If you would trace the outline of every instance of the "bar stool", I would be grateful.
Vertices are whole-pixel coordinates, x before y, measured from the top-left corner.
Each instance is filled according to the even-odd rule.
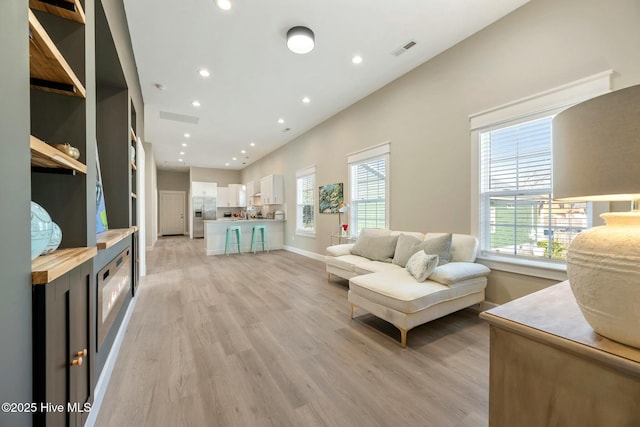
[[[252,231],[252,238],[250,251],[251,250],[255,255],[257,247],[257,244],[261,242],[262,244],[262,250],[265,251],[266,233],[267,233],[265,225],[254,225]],[[261,240],[257,240],[258,238],[258,234],[261,234]],[[267,246],[267,253],[268,251],[268,244]]]
[[[241,230],[240,226],[229,226],[226,230],[225,251],[225,255],[229,255],[230,248],[231,242],[231,237],[234,231],[236,235],[236,241],[239,255],[241,252]]]

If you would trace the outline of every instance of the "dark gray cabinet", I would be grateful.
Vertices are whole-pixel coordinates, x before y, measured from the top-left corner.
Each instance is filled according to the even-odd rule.
[[[90,301],[93,297],[93,261],[89,260],[47,284],[33,285],[33,383],[34,401],[41,410],[34,414],[34,426],[82,426],[86,420],[92,401],[92,366],[94,335],[90,320],[94,318]]]

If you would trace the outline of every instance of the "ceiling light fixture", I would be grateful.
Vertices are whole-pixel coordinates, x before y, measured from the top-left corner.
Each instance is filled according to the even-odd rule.
[[[244,150],[241,150],[241,153],[244,154],[246,153],[246,150],[242,149]]]
[[[199,70],[199,73],[201,77],[205,77],[205,78],[210,76],[210,72],[206,69],[203,68]]]
[[[310,98],[305,96],[305,97],[302,98],[302,102],[306,104],[310,103]]]
[[[196,107],[200,107],[200,105],[201,105],[199,101],[195,100],[192,103],[193,106]]]
[[[216,0],[216,3],[219,8],[223,10],[230,10],[232,6],[232,4],[230,0]]]
[[[253,143],[252,141],[250,144],[251,147],[254,147],[255,145],[254,141]]]
[[[227,161],[227,163],[225,163],[225,166],[229,166],[230,165]]]
[[[183,151],[182,151],[178,154],[183,155],[186,153]]]
[[[187,143],[182,143],[182,145],[181,143],[182,147],[187,147]]]
[[[363,59],[360,55],[355,55],[352,59],[352,63],[354,64],[358,64],[362,63]]]
[[[181,158],[178,159],[179,162],[183,162],[183,159]]]
[[[305,54],[314,49],[315,43],[315,37],[312,30],[303,26],[296,26],[289,29],[287,33],[287,47],[293,52],[299,54]]]
[[[279,118],[278,121],[279,124],[283,124],[284,123],[284,119],[283,118]]]
[[[186,138],[190,138],[191,135],[189,133],[185,133],[184,136]]]

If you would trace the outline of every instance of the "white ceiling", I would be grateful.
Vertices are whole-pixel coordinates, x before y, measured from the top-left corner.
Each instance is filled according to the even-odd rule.
[[[233,8],[225,12],[216,6],[215,0],[184,0],[171,2],[154,0],[124,0],[145,106],[145,141],[152,143],[157,165],[163,169],[180,169],[193,166],[238,170],[262,157],[441,52],[485,27],[529,0],[232,0]],[[286,48],[286,31],[297,25],[307,26],[315,32],[316,48],[306,56],[293,53]],[[186,116],[187,121],[197,118],[197,124],[160,118],[161,112]],[[392,54],[411,40],[417,44],[399,56]],[[201,78],[198,72],[202,67],[212,72],[209,78]],[[351,61],[355,54],[362,55],[363,62],[355,66]],[[306,95],[312,100],[307,105],[301,101]],[[191,106],[192,100],[199,100],[201,107]],[[164,90],[156,89],[156,84],[164,85]],[[276,122],[283,117],[284,125]]]

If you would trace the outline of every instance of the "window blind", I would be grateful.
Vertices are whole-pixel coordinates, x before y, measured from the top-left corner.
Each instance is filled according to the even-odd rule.
[[[387,201],[388,184],[387,180],[388,154],[350,163],[350,177],[351,199],[350,216],[353,230],[356,235],[364,228],[388,228]]]
[[[315,207],[314,200],[315,178],[315,172],[310,173],[297,177],[297,206],[296,225],[297,231],[311,233],[315,232]]]
[[[544,117],[486,131],[480,133],[481,180],[481,236],[483,253],[554,259],[564,259],[569,244],[578,232],[590,226],[587,203],[562,203],[554,201],[551,194],[552,182],[551,153],[552,117]]]

